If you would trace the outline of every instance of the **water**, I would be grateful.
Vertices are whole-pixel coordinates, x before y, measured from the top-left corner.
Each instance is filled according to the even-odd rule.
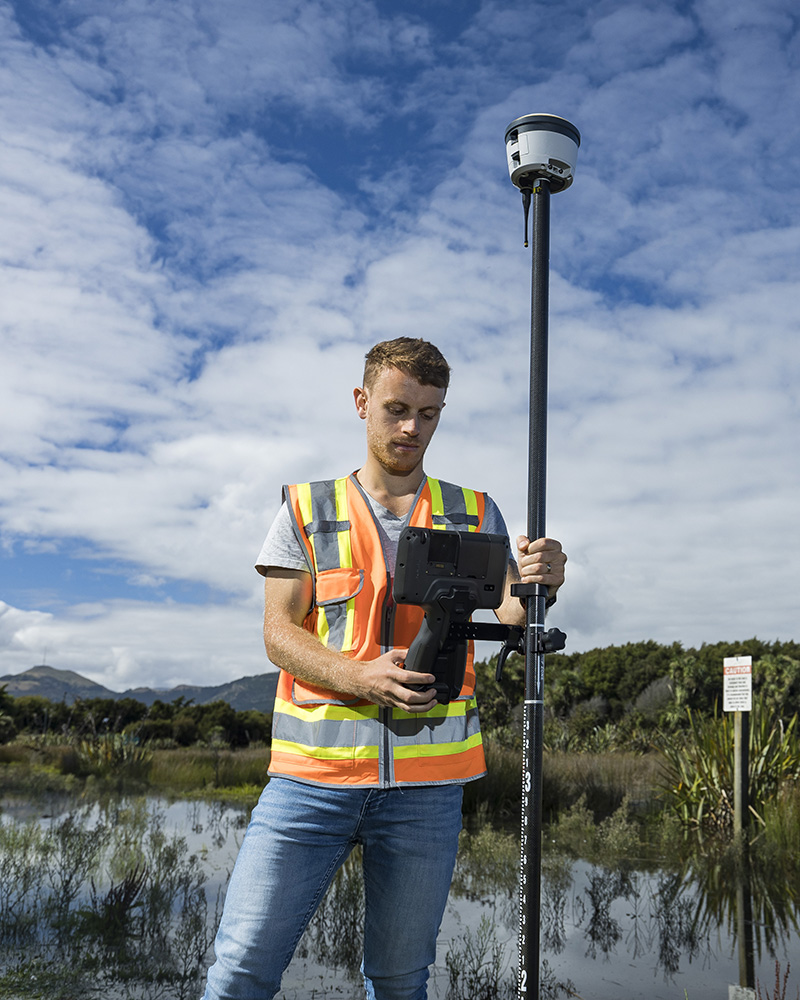
[[[791,962],[788,997],[795,997],[800,970],[799,888],[788,880],[779,859],[754,861],[746,874],[728,858],[709,850],[680,858],[616,856],[613,864],[568,857],[549,843],[543,859],[541,919],[544,993],[598,1000],[645,997],[649,1000],[725,1000],[738,983],[774,990],[776,958],[784,969]],[[129,828],[147,844],[148,865],[169,882],[166,864],[172,865],[174,892],[165,903],[174,930],[159,939],[174,980],[158,989],[143,978],[138,987],[105,981],[103,997],[196,997],[211,954],[191,957],[210,941],[219,913],[218,907],[244,834],[248,813],[239,806],[149,798],[145,801],[80,805],[55,800],[38,807],[26,802],[5,803],[1,818],[6,829],[34,819],[40,831],[56,830],[71,810],[86,830],[106,829],[106,859],[94,872],[95,885],[82,881],[73,909],[108,906],[107,885],[114,881],[114,860]],[[445,999],[452,984],[463,997],[515,997],[517,906],[515,878],[518,860],[513,838],[486,834],[469,841],[460,855],[432,974],[430,996]],[[358,859],[354,858],[344,867],[285,975],[280,996],[287,1000],[321,997],[360,998],[358,933],[342,933],[344,927],[357,927],[361,918]],[[143,909],[151,898],[145,888],[129,914],[138,936],[157,934]],[[40,924],[26,947],[42,947],[45,971],[60,959],[58,947],[43,944],[43,929]],[[19,966],[20,987],[42,970]],[[8,970],[14,940],[8,938],[0,956]],[[43,888],[35,903],[45,915],[47,892]],[[116,948],[123,953],[133,945],[118,942]]]

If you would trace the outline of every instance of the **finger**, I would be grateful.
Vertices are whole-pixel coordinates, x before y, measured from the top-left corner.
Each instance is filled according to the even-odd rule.
[[[524,582],[532,582],[558,586],[562,585],[564,578],[564,566],[567,558],[561,553],[545,553],[529,556],[520,561],[520,575]]]
[[[411,714],[423,714],[432,710],[437,704],[436,699],[424,705],[416,706],[409,705],[404,707],[404,710]]]
[[[429,687],[435,683],[435,675],[431,674],[408,670],[403,670],[402,683],[405,685],[413,685],[421,687]]]
[[[437,704],[437,700],[430,688],[425,691],[413,691],[409,693],[401,699],[402,703],[399,707],[403,708],[406,711],[416,713],[422,713],[432,710]]]
[[[550,552],[562,552],[562,546],[559,541],[548,537],[542,537],[528,543],[527,548],[528,555],[530,554],[547,551]]]

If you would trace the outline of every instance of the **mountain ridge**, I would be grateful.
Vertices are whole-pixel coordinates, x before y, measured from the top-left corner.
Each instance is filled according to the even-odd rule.
[[[34,695],[44,697],[51,701],[72,704],[78,699],[109,698],[116,700],[131,698],[150,706],[157,700],[169,702],[181,697],[196,704],[222,700],[238,711],[256,709],[268,713],[272,713],[278,677],[277,671],[239,678],[231,682],[208,686],[183,684],[170,689],[134,688],[119,692],[115,692],[71,670],[63,670],[43,664],[20,673],[0,677],[0,687],[5,686],[7,693],[15,698]]]

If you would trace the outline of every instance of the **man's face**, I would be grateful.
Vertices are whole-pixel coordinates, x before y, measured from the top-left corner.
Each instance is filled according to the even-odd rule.
[[[411,473],[421,464],[424,454],[436,428],[444,405],[445,389],[419,383],[416,379],[394,368],[386,368],[380,372],[370,389],[362,388],[354,390],[355,404],[360,417],[366,421],[367,443],[370,454],[388,471],[397,474]]]

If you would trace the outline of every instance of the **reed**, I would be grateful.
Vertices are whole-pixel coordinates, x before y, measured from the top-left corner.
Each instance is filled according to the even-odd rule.
[[[634,811],[643,812],[654,808],[661,766],[655,755],[623,752],[606,752],[602,753],[545,753],[543,768],[543,810],[553,818],[582,799],[597,820],[615,813],[626,798]]]
[[[242,789],[251,795],[256,788],[258,794],[266,783],[270,752],[268,748],[244,749],[235,751],[199,747],[194,748],[154,751],[149,776],[150,787],[163,791],[186,792],[220,789]]]
[[[651,812],[659,807],[657,796],[662,773],[662,763],[657,755],[618,751],[599,753],[544,752],[542,804],[545,817],[552,819],[582,799],[597,820],[613,814],[627,798],[632,810],[638,813]],[[517,818],[521,810],[522,751],[499,744],[489,738],[484,741],[487,764],[487,778],[465,785],[464,811],[466,816],[481,821],[501,822]]]

